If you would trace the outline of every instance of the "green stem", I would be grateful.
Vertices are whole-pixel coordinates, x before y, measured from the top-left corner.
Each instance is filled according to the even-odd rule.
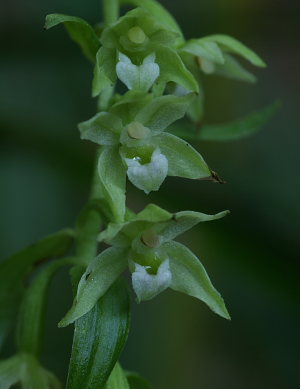
[[[112,23],[116,22],[119,16],[119,0],[102,0],[103,5],[104,25],[107,26]],[[102,111],[106,111],[109,106],[111,98],[114,94],[115,86],[111,86],[102,91],[99,97],[98,101],[98,105],[97,107],[99,112]]]
[[[113,23],[118,20],[119,14],[119,0],[103,0],[103,9],[104,19],[104,23],[106,26]]]
[[[93,176],[90,194],[88,202],[79,215],[77,222],[76,234],[77,238],[76,255],[80,263],[87,265],[96,255],[98,246],[97,237],[99,233],[102,222],[102,214],[97,205],[101,200],[101,193],[102,191],[97,169],[100,149],[96,153]]]
[[[92,203],[101,202],[101,196],[102,189],[98,174],[98,166],[99,150],[96,155],[96,158],[93,178],[90,195],[89,202],[79,216],[77,224],[77,241],[76,256],[82,264],[88,264],[93,259],[97,252],[97,237],[100,231],[100,227],[102,222],[102,216],[100,211]],[[104,22],[105,26],[115,22],[118,18],[119,14],[119,0],[103,0],[103,8]],[[114,92],[114,87],[110,87],[102,92],[99,98],[98,106],[100,110],[106,110],[108,107],[110,99]]]

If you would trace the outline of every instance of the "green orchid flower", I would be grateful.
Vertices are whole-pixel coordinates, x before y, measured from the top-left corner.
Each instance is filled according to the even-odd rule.
[[[128,93],[112,106],[109,112],[100,112],[88,121],[78,124],[82,139],[87,139],[103,146],[99,161],[99,175],[106,192],[106,196],[117,221],[123,221],[125,210],[125,191],[126,175],[133,185],[147,193],[158,190],[167,176],[176,176],[185,178],[196,179],[206,178],[211,176],[210,170],[200,154],[189,144],[174,135],[164,132],[167,127],[184,115],[194,97],[193,93],[183,96],[168,95],[155,98],[149,94],[136,93],[132,91]],[[119,172],[117,178],[112,172]],[[112,155],[117,156],[113,160]]]
[[[198,92],[198,85],[192,74],[188,70],[185,66],[175,48],[175,42],[181,35],[173,30],[168,30],[166,25],[158,23],[149,12],[138,7],[133,10],[128,12],[115,23],[104,29],[100,39],[102,46],[97,53],[94,72],[93,89],[92,93],[95,97],[103,90],[116,82],[117,76],[128,86],[132,74],[143,67],[147,68],[139,78],[142,80],[147,76],[149,69],[149,57],[156,57],[156,63],[155,78],[151,77],[150,88],[155,80],[156,82],[154,86],[158,94],[163,91],[167,83],[171,81],[180,84],[187,90],[193,92]],[[123,73],[119,68],[123,67]],[[128,72],[124,72],[125,67]]]
[[[225,211],[214,215],[207,215],[199,212],[187,211],[172,214],[151,203],[144,210],[122,223],[110,223],[105,231],[99,234],[99,241],[104,242],[112,246],[97,256],[87,268],[79,283],[76,297],[73,306],[59,325],[64,327],[76,320],[89,311],[114,282],[124,271],[128,267],[132,275],[132,285],[137,297],[138,302],[151,299],[168,288],[184,293],[202,300],[216,313],[228,319],[229,315],[225,307],[223,300],[212,284],[203,266],[198,259],[188,248],[173,240],[178,236],[191,228],[200,222],[214,220],[224,217],[229,211]]]

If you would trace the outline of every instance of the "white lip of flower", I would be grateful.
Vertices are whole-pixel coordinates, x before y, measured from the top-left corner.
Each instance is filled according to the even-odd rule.
[[[137,90],[147,92],[152,86],[160,74],[160,70],[159,66],[155,61],[156,56],[154,52],[145,57],[141,65],[137,65],[133,64],[130,58],[124,54],[123,55],[120,51],[119,56],[119,61],[116,66],[116,72],[119,79],[126,85],[129,90]]]
[[[151,162],[144,164],[140,164],[140,157],[135,157],[131,159],[125,158],[126,163],[128,167],[127,172],[128,179],[138,188],[142,190],[147,194],[151,191],[157,191],[166,177],[168,172],[168,161],[166,157],[161,153],[158,147],[153,153],[151,157]]]
[[[135,263],[135,270],[132,274],[132,282],[133,288],[137,296],[138,302],[149,300],[156,296],[170,286],[172,278],[172,275],[169,268],[169,260],[167,259],[163,262],[162,262],[157,271],[157,274],[150,274],[146,271],[151,266],[143,266]]]

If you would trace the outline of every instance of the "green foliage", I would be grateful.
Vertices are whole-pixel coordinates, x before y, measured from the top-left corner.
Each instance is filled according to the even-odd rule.
[[[99,389],[104,387],[104,385],[116,363],[127,339],[130,322],[129,298],[127,288],[123,280],[118,280],[97,303],[92,310],[75,322],[75,329],[67,385],[67,389]]]
[[[137,302],[150,300],[168,288],[184,293],[204,302],[213,311],[226,319],[230,318],[222,298],[212,284],[201,262],[187,247],[173,240],[201,222],[211,221],[224,217],[228,211],[212,215],[191,211],[171,213],[152,203],[136,214],[126,207],[126,177],[138,188],[147,193],[159,189],[167,176],[175,176],[192,179],[211,179],[215,176],[199,152],[183,139],[223,141],[237,139],[258,131],[270,118],[278,108],[277,102],[241,120],[223,125],[206,125],[195,131],[203,117],[203,75],[214,74],[252,83],[256,77],[242,67],[232,54],[240,57],[255,66],[264,67],[265,63],[250,49],[232,37],[219,34],[186,41],[175,20],[160,4],[153,0],[103,0],[105,18],[103,27],[95,29],[81,18],[53,13],[46,17],[45,30],[63,23],[71,38],[80,46],[85,56],[95,65],[91,96],[98,97],[98,112],[90,119],[79,124],[80,137],[98,145],[94,174],[90,197],[77,219],[75,231],[63,230],[14,255],[0,265],[0,346],[17,318],[17,355],[0,362],[0,387],[6,389],[17,383],[28,389],[57,389],[61,387],[54,375],[43,368],[38,361],[43,338],[44,317],[48,287],[53,276],[62,266],[73,265],[70,273],[75,297],[72,307],[61,321],[59,328],[74,323],[75,328],[66,389],[150,389],[149,384],[137,374],[124,372],[118,361],[128,335],[130,319],[129,294],[121,275],[128,267]],[[127,3],[136,7],[117,19],[119,4]],[[74,237],[75,243],[75,256],[57,260],[69,250]],[[120,81],[129,90],[122,95],[114,92]],[[186,115],[195,123],[184,125],[174,123]],[[105,243],[111,246],[99,252],[98,243]]]
[[[58,270],[63,267],[73,263],[72,257],[60,260],[56,260],[43,269],[41,271],[34,279],[31,284],[27,289],[23,298],[19,314],[17,333],[17,346],[20,352],[28,353],[38,357],[42,347],[46,305],[46,299],[49,285],[53,277]]]
[[[58,257],[64,254],[69,248],[73,238],[73,234],[72,230],[66,229],[47,237],[15,254],[6,260],[0,263],[0,304],[1,308],[0,313],[0,345],[1,347],[10,329],[13,325],[22,296],[24,292],[25,284],[26,279],[37,265],[45,260]]]
[[[100,46],[100,42],[94,29],[84,20],[80,18],[61,14],[51,14],[46,16],[45,29],[49,29],[59,24],[63,23],[68,32],[70,36],[81,48],[84,54],[90,61],[95,62],[95,57],[98,50]]]
[[[177,135],[185,139],[190,140],[221,141],[227,141],[238,140],[256,133],[261,130],[266,123],[276,114],[281,105],[280,101],[275,101],[275,102],[243,118],[226,124],[210,125],[205,125],[198,130],[193,128],[188,124],[183,126],[177,125],[172,127],[172,132]]]

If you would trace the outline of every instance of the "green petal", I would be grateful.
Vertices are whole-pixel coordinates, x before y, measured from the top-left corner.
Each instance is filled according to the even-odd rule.
[[[223,54],[219,47],[216,43],[212,41],[208,41],[204,39],[192,39],[188,41],[187,41],[184,46],[180,48],[180,50],[194,55],[216,63],[222,64],[224,63],[224,59]]]
[[[176,96],[170,95],[158,97],[154,99],[148,104],[143,108],[138,113],[135,119],[138,122],[140,122],[148,128],[155,132],[161,132],[174,122],[183,117],[185,114],[189,106],[195,97],[195,94],[191,93],[184,96]]]
[[[116,222],[121,222],[124,220],[125,210],[125,204],[126,198],[125,194],[126,178],[126,169],[119,154],[119,147],[111,147],[107,146],[102,149],[99,159],[98,166],[98,171],[100,180],[104,191],[105,197],[108,202],[110,206]]]
[[[90,119],[84,122],[77,124],[81,134],[81,139],[86,139],[101,145],[114,145],[119,143],[120,134],[122,129],[122,122],[120,118],[110,113],[106,112],[100,112]]]
[[[158,82],[163,83],[167,82],[172,81],[184,87],[187,91],[194,92],[198,92],[199,90],[198,84],[196,80],[192,74],[185,66],[179,55],[178,55],[176,51],[170,48],[158,45],[154,48],[157,56],[157,62],[160,67],[160,72],[161,76],[158,78]]]
[[[227,52],[233,53],[241,56],[247,60],[254,65],[260,67],[266,67],[265,63],[256,53],[240,42],[234,38],[230,36],[221,34],[212,35],[202,38],[204,40],[216,42],[220,47],[222,49]]]

